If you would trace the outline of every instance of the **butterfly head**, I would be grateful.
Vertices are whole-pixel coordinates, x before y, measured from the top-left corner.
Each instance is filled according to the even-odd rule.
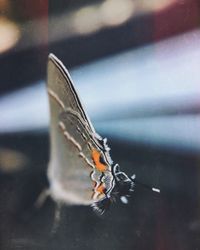
[[[102,173],[100,179],[101,182],[99,186],[97,186],[95,190],[97,194],[102,193],[103,198],[94,203],[92,206],[99,214],[103,214],[108,208],[112,202],[119,198],[120,198],[123,203],[128,204],[128,198],[134,190],[135,182],[134,183],[135,175],[130,177],[120,170],[119,164],[115,164],[114,165],[109,153],[110,149],[107,144],[107,139],[103,139],[99,137],[99,141],[102,148],[101,152],[96,149],[92,150],[92,157],[95,167],[98,171]]]
[[[135,175],[131,176],[133,177],[130,177],[120,170],[120,168],[118,164],[115,164],[113,167],[112,172],[114,180],[115,185],[111,192],[107,193],[105,191],[105,197],[99,201],[94,203],[92,206],[95,211],[99,214],[103,214],[109,208],[111,203],[113,202],[118,198],[120,198],[121,202],[125,204],[129,203],[128,202],[128,198],[134,190],[135,182],[134,183]]]
[[[130,193],[134,191],[135,184],[134,179],[135,179],[135,175],[134,175],[131,177],[130,177],[125,173],[121,171],[119,165],[117,164],[115,164],[113,168],[113,173],[115,180],[116,184],[115,191],[120,198],[123,203],[128,203],[128,202],[127,198],[132,194]]]

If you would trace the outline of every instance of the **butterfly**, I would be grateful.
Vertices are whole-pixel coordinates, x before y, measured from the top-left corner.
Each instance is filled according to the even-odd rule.
[[[103,214],[109,207],[111,203],[119,197],[123,203],[128,203],[128,198],[134,190],[136,182],[135,175],[129,176],[121,170],[118,164],[114,164],[110,155],[110,149],[107,143],[107,139],[100,136],[95,130],[84,108],[68,72],[62,63],[55,55],[50,54],[48,60],[48,66],[47,87],[50,105],[50,159],[48,167],[48,176],[50,185],[49,189],[51,197],[57,202],[74,205],[91,205],[99,214]]]

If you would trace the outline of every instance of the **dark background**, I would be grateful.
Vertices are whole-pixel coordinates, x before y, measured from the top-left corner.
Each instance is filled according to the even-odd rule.
[[[47,164],[49,157],[49,142],[48,129],[43,127],[33,130],[16,132],[15,130],[3,132],[1,127],[0,143],[0,249],[132,249],[180,250],[189,249],[200,249],[200,234],[199,155],[200,147],[192,145],[191,136],[199,138],[198,122],[194,129],[193,124],[185,130],[184,135],[188,140],[188,147],[180,142],[163,145],[162,141],[154,143],[154,139],[145,141],[139,138],[118,136],[116,131],[105,130],[101,123],[97,126],[99,133],[109,138],[109,144],[112,149],[112,157],[129,174],[135,173],[138,180],[151,186],[155,186],[161,189],[161,194],[154,193],[140,187],[136,188],[134,195],[130,199],[128,205],[123,205],[119,201],[111,207],[109,211],[100,217],[93,213],[91,207],[73,206],[67,206],[63,208],[61,222],[56,233],[51,233],[54,219],[55,203],[49,198],[40,209],[35,209],[34,204],[42,190],[49,184],[46,175]],[[0,37],[5,38],[0,45],[0,94],[2,99],[8,94],[28,86],[36,86],[36,81],[45,81],[47,56],[49,52],[55,53],[69,69],[80,68],[87,63],[93,64],[100,59],[114,56],[126,51],[140,49],[148,45],[153,45],[152,54],[156,52],[158,42],[165,41],[176,36],[194,31],[194,40],[198,35],[200,12],[200,4],[198,0],[168,1],[119,1],[107,0],[108,4],[104,1],[72,1],[66,0],[48,1],[4,0],[0,2]],[[198,119],[200,110],[198,101],[191,108],[186,106],[184,110],[176,109],[175,99],[171,109],[152,113],[144,112],[142,116],[152,118],[157,117],[169,120],[173,117],[176,126],[180,117],[186,117],[186,129],[191,114],[195,114]],[[124,21],[118,22],[122,16],[117,9],[122,7],[120,2],[134,7],[133,14],[128,13]],[[110,18],[113,14],[114,19],[105,21],[102,17],[102,7],[103,3],[107,7]],[[132,112],[133,107],[127,107],[132,118],[137,120]],[[1,109],[5,112],[6,108],[0,105],[0,113]],[[90,25],[96,22],[96,26],[91,29]],[[193,48],[187,40],[192,54]],[[191,67],[197,66],[191,60]],[[13,38],[13,45],[8,46]],[[141,116],[138,108],[137,117]],[[167,67],[165,73],[167,78],[168,74]],[[31,113],[29,117],[23,119],[31,119]],[[12,24],[12,30],[8,24]],[[150,127],[146,126],[147,132]],[[6,32],[1,27],[5,28]]]

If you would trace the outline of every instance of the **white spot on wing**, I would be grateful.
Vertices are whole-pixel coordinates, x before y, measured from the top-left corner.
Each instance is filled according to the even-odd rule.
[[[125,196],[121,196],[120,199],[122,203],[127,204],[128,204],[128,200]]]

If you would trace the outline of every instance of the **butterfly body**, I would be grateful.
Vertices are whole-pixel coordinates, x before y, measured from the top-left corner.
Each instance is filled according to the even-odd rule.
[[[113,163],[109,154],[110,149],[107,144],[107,140],[102,138],[97,134],[84,109],[68,73],[63,64],[54,55],[50,54],[48,64],[48,92],[50,104],[51,124],[50,129],[51,145],[50,160],[48,168],[48,176],[50,184],[50,192],[52,197],[55,201],[67,204],[73,204],[92,205],[99,213],[103,213],[113,200],[118,196],[123,196],[122,202],[126,203],[126,199],[134,189],[134,180],[128,177],[124,172],[120,171],[119,166]]]

